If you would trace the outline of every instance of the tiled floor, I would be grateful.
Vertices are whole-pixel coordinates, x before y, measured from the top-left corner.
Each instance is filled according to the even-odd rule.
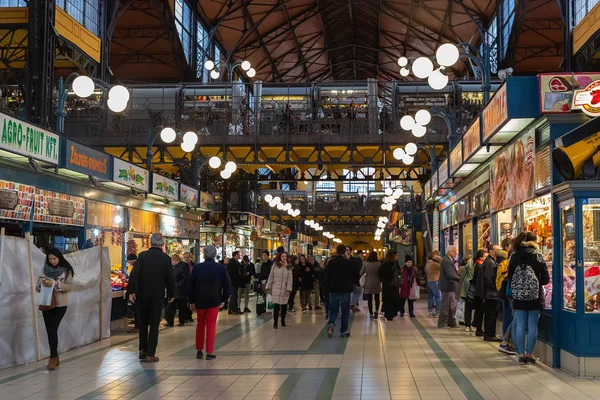
[[[177,399],[363,399],[407,399],[505,399],[509,400],[532,399],[600,399],[600,380],[574,378],[564,372],[543,366],[518,366],[514,359],[497,352],[496,348],[461,330],[437,330],[434,320],[427,318],[424,302],[417,302],[417,320],[403,318],[390,322],[368,320],[364,311],[353,315],[351,322],[352,338],[346,339],[325,337],[323,310],[289,316],[288,327],[273,330],[268,316],[230,316],[220,313],[216,346],[217,360],[211,361],[195,359],[194,326],[178,327],[161,330],[158,354],[162,361],[151,365],[140,364],[137,358],[137,338],[132,335],[117,335],[108,340],[61,354],[61,365],[56,371],[48,372],[43,363],[0,370],[0,399]]]

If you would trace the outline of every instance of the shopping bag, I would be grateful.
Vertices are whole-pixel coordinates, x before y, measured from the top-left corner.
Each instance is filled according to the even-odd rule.
[[[261,315],[265,313],[266,311],[266,303],[262,292],[260,290],[257,296],[256,309],[256,313],[257,315]]]
[[[360,277],[359,283],[360,287],[364,288],[365,284],[366,284],[366,280],[367,276],[368,275],[364,274]]]
[[[409,295],[409,299],[412,300],[416,300],[420,298],[420,287],[414,282],[410,289]]]
[[[38,305],[47,307],[51,306],[52,301],[53,297],[55,282],[54,280],[48,280],[51,282],[51,286],[48,287],[42,284],[40,284],[40,291],[38,294]]]
[[[270,294],[267,295],[267,301],[266,299],[267,305],[267,310],[272,311],[274,309],[274,305],[272,299],[272,295]]]
[[[458,300],[455,318],[457,322],[463,322],[464,324],[464,309],[465,303],[463,299],[462,298]],[[437,303],[436,306],[437,308]]]

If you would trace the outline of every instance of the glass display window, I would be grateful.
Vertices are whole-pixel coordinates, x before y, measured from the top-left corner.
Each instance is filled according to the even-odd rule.
[[[498,233],[498,242],[502,242],[506,238],[513,238],[512,231],[513,229],[512,224],[512,209],[506,209],[508,210],[501,211],[497,213]]]
[[[584,281],[585,311],[590,312],[600,313],[600,199],[589,199],[588,204],[584,204],[582,209],[583,225],[583,237],[584,243],[583,247],[584,253]]]
[[[551,309],[552,301],[552,272],[553,254],[552,231],[552,208],[551,195],[549,194],[527,202],[523,203],[524,225],[524,229],[534,233],[538,236],[538,242],[539,248],[548,267],[550,278],[550,282],[544,286],[544,293],[545,297],[544,304],[544,308]]]
[[[457,249],[460,248],[460,242],[458,226],[456,226],[452,229],[453,237],[453,245],[456,246]]]
[[[576,310],[576,276],[577,272],[576,267],[576,255],[575,232],[575,213],[574,202],[561,205],[562,250],[563,286],[563,308],[570,310]]]
[[[463,224],[462,231],[462,257],[464,258],[472,256],[473,248],[473,241],[472,222],[467,223]]]
[[[484,218],[478,221],[477,229],[478,239],[477,244],[478,242],[478,249],[487,249],[491,242],[491,229],[492,225],[491,220],[488,216],[488,218]]]

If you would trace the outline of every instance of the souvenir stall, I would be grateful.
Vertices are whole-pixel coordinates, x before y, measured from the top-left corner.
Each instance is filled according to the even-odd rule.
[[[160,214],[158,217],[160,232],[165,236],[166,252],[169,256],[177,255],[182,257],[185,252],[189,251],[190,239],[186,240],[184,246],[183,237],[183,219],[173,216]]]
[[[204,262],[203,250],[205,246],[213,246],[217,247],[217,256],[220,257],[221,246],[220,244],[222,241],[222,229],[214,227],[201,227],[199,231],[199,252],[198,256],[199,258],[198,262]]]
[[[0,229],[4,235],[21,237],[23,234],[23,224],[31,221],[31,213],[33,208],[35,197],[35,187],[13,182],[0,180]]]

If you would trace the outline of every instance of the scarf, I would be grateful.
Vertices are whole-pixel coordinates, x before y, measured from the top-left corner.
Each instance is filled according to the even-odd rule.
[[[47,263],[45,263],[44,267],[43,272],[45,276],[52,279],[56,279],[62,275],[64,273],[66,277],[67,271],[68,270],[60,266],[54,267]]]

